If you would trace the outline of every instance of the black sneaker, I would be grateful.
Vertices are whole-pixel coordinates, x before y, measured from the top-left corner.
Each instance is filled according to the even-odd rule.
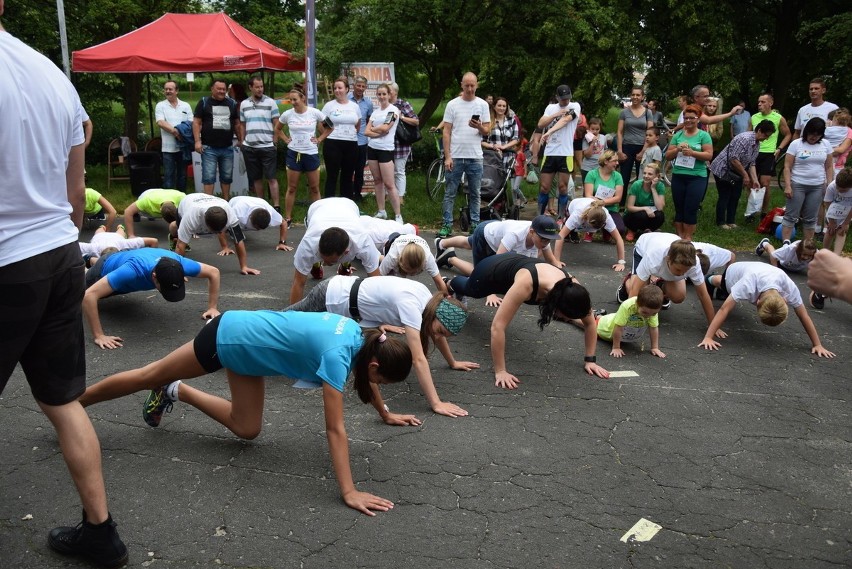
[[[438,267],[441,268],[443,267],[450,268],[451,266],[449,262],[450,259],[457,256],[453,247],[448,249],[443,250],[441,254],[436,257],[436,262]]]
[[[815,309],[821,310],[824,308],[826,296],[823,295],[812,290],[809,297],[810,305]]]
[[[434,240],[436,258],[443,254],[443,253],[446,250],[440,246],[440,244],[443,239],[442,237],[436,237]]]
[[[605,309],[594,309],[592,313],[595,318],[597,319],[602,316],[607,314],[607,310]]]
[[[110,568],[116,568],[127,564],[128,558],[128,549],[119,537],[115,524],[110,515],[106,521],[98,525],[90,524],[86,519],[86,514],[84,510],[82,521],[75,527],[57,527],[50,531],[48,537],[48,545],[55,551],[64,555],[72,555],[82,557],[99,566]]]
[[[669,298],[664,296],[662,305],[661,306],[662,310],[667,310],[671,307],[672,303],[670,299]]]
[[[569,232],[569,233],[566,240],[567,240],[571,243],[576,244],[580,243],[580,238],[578,233],[574,230],[573,230]]]
[[[770,242],[768,238],[764,237],[758,244],[755,249],[755,254],[758,256],[762,256],[765,250],[765,245],[769,243]]]
[[[625,302],[629,297],[629,292],[627,286],[628,281],[632,275],[632,272],[628,272],[624,278],[621,284],[617,290],[617,301],[619,304]]]
[[[792,244],[790,243],[792,242],[788,239],[784,239],[782,245],[784,246]]]

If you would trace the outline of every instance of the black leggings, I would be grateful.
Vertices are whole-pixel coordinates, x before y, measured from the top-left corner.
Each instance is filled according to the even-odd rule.
[[[665,221],[665,217],[664,212],[659,210],[654,213],[654,217],[649,217],[647,211],[643,210],[638,212],[630,212],[625,214],[624,219],[624,223],[627,228],[637,233],[641,233],[647,230],[652,231],[656,231],[662,226]]]
[[[327,138],[323,144],[323,153],[326,169],[326,177],[324,197],[335,197],[339,177],[340,181],[340,196],[351,199],[353,198],[353,176],[355,172],[359,149],[356,141],[346,141]]]

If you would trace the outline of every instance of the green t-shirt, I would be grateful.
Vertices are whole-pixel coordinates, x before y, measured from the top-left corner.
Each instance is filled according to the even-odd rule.
[[[760,143],[759,152],[764,153],[772,153],[777,149],[778,137],[780,130],[780,121],[784,120],[781,114],[773,109],[769,115],[765,115],[761,113],[752,114],[751,121],[752,129],[754,129],[758,124],[764,120],[769,120],[775,125],[775,132],[768,138]]]
[[[102,210],[102,206],[98,203],[102,195],[92,188],[85,188],[85,199],[84,214],[89,215],[96,214]]]
[[[598,320],[597,333],[600,338],[611,342],[616,325],[622,327],[622,334],[621,343],[631,343],[641,339],[648,327],[656,328],[659,326],[658,313],[646,319],[638,314],[637,297],[632,297],[622,303],[616,313],[604,315]]]
[[[609,180],[605,180],[600,176],[599,169],[595,169],[588,173],[584,181],[585,184],[592,184],[593,190],[593,196],[602,199],[612,198],[615,194],[616,186],[622,186],[623,192],[623,179],[619,171],[615,171],[611,173]],[[617,203],[606,206],[607,209],[612,212],[618,212],[619,204]]]
[[[150,189],[143,192],[136,201],[136,204],[141,213],[155,217],[159,217],[162,204],[166,202],[172,202],[177,207],[186,195],[178,190],[168,189]]]
[[[693,176],[707,177],[707,166],[705,161],[697,159],[691,156],[683,156],[679,153],[672,162],[673,166],[672,173]],[[683,130],[676,132],[669,144],[675,146],[683,142],[687,142],[692,150],[700,152],[703,145],[708,144],[712,146],[712,138],[706,131],[698,130],[696,134],[692,136],[687,136]],[[685,163],[680,165],[677,163],[682,159]]]
[[[655,207],[653,196],[652,192],[645,192],[643,189],[643,181],[640,179],[636,179],[630,187],[628,193],[628,197],[631,195],[635,196],[635,200],[634,205],[640,207]],[[656,190],[658,195],[663,196],[665,195],[665,185],[661,182],[656,183]]]

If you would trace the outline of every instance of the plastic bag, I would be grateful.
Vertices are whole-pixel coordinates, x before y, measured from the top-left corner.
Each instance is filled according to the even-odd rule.
[[[527,183],[534,184],[539,184],[539,178],[535,168],[531,163],[529,166],[529,170],[527,174],[526,179]]]
[[[760,212],[762,207],[763,200],[765,195],[766,189],[764,186],[755,190],[751,190],[748,196],[747,205],[745,211],[745,217],[750,217]]]

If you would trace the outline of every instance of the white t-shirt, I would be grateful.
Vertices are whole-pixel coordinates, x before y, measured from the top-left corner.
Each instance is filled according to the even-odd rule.
[[[731,261],[732,252],[729,250],[709,243],[699,242],[693,242],[696,251],[700,251],[707,255],[710,263],[708,273],[723,267]]]
[[[3,122],[0,132],[0,243],[0,266],[4,266],[77,241],[79,232],[70,217],[72,209],[67,196],[66,169],[71,148],[84,143],[83,108],[75,89],[55,64],[5,31],[0,31],[0,110]]]
[[[471,101],[466,101],[459,96],[447,103],[443,118],[444,122],[452,125],[451,136],[450,156],[454,159],[482,159],[483,155],[481,146],[482,138],[481,133],[475,128],[468,126],[473,115],[478,115],[483,125],[490,124],[490,111],[488,105],[483,99],[476,97]]]
[[[810,104],[805,105],[800,108],[797,114],[795,122],[794,129],[801,131],[805,125],[811,118],[818,117],[822,118],[828,124],[828,114],[839,107],[835,104],[824,100],[821,105],[817,106]]]
[[[391,219],[381,219],[366,215],[362,215],[360,218],[363,228],[368,232],[378,251],[383,252],[385,244],[392,233],[398,233],[402,235],[413,235],[417,233],[416,226],[408,223],[401,224]]]
[[[692,267],[682,276],[677,276],[672,273],[667,262],[667,258],[671,244],[679,239],[677,235],[666,233],[653,232],[641,235],[635,246],[636,252],[643,258],[633,271],[641,280],[648,281],[652,276],[656,276],[666,281],[679,281],[689,278],[694,285],[699,285],[703,283],[704,275],[696,259],[696,265]]]
[[[550,116],[570,109],[574,111],[576,118],[571,121],[565,126],[548,137],[545,153],[547,157],[554,156],[561,157],[574,156],[573,140],[577,125],[579,121],[581,113],[581,107],[579,103],[569,101],[566,105],[562,106],[558,103],[549,104],[544,111],[543,116]]]
[[[143,248],[145,246],[143,238],[139,237],[129,239],[123,238],[115,232],[98,232],[93,235],[90,243],[79,242],[80,251],[82,255],[91,255],[100,256],[103,250],[110,247],[114,247],[120,251]]]
[[[208,209],[216,206],[221,207],[226,211],[228,220],[226,228],[236,226],[239,222],[227,201],[219,197],[200,193],[191,193],[182,199],[178,207],[178,214],[180,218],[180,224],[178,228],[178,239],[185,243],[190,243],[193,234],[208,234],[212,233],[205,223],[204,215]]]
[[[802,139],[796,139],[788,147],[787,154],[795,157],[792,169],[791,182],[803,185],[817,186],[825,183],[825,159],[832,154],[832,148],[830,143],[824,139],[814,146]]]
[[[318,145],[310,140],[316,136],[317,124],[322,122],[327,117],[324,113],[312,107],[307,107],[303,113],[299,114],[294,109],[290,109],[284,112],[279,119],[281,123],[287,125],[291,139],[288,149],[303,154],[313,155],[318,154]]]
[[[357,104],[348,100],[344,105],[333,99],[325,104],[322,109],[322,113],[326,115],[331,120],[334,125],[334,130],[327,138],[332,140],[351,141],[357,142],[357,135],[361,120],[361,113]]]
[[[835,180],[828,185],[823,201],[830,204],[826,211],[826,217],[841,222],[845,220],[850,211],[852,211],[852,188],[848,188],[841,192],[837,187]]]
[[[319,240],[325,230],[332,227],[338,227],[345,230],[350,240],[348,251],[340,258],[339,263],[349,262],[358,257],[367,272],[374,272],[379,266],[379,254],[369,234],[361,224],[357,205],[349,198],[326,198],[313,202],[308,211],[307,222],[308,226],[304,236],[297,247],[294,257],[294,269],[306,276],[315,262],[321,261],[319,254]]]
[[[772,255],[785,270],[793,272],[805,272],[810,264],[810,260],[804,261],[800,260],[796,254],[796,250],[800,241],[798,241],[785,245],[775,250]]]
[[[416,281],[388,276],[378,276],[364,279],[359,288],[357,306],[362,319],[359,324],[363,327],[376,327],[382,324],[398,326],[409,326],[419,331],[422,324],[422,313],[432,296],[426,286]],[[352,276],[336,276],[330,279],[326,294],[326,307],[329,312],[350,317],[349,306],[349,296],[351,288],[358,277]]]
[[[164,120],[173,127],[187,120],[193,121],[193,113],[192,109],[188,103],[178,99],[176,106],[173,107],[168,100],[159,101],[155,108],[155,121],[159,121]],[[162,141],[161,152],[172,153],[181,151],[175,136],[160,127],[160,133]]]
[[[599,230],[584,222],[581,217],[584,212],[593,202],[598,201],[593,198],[576,198],[569,202],[568,210],[569,216],[565,223],[569,230],[592,233],[599,231]],[[609,212],[606,210],[606,221],[603,227],[604,230],[610,233],[616,230],[616,225]]]
[[[486,241],[491,249],[496,252],[502,244],[509,252],[517,253],[529,257],[535,258],[539,256],[539,250],[534,244],[528,247],[526,241],[531,225],[531,221],[509,220],[504,220],[486,224],[484,230],[484,234]]]
[[[420,247],[425,252],[425,262],[424,269],[427,274],[434,278],[440,274],[435,258],[426,241],[422,238],[412,234],[407,235],[401,235],[396,239],[383,259],[380,266],[380,273],[383,275],[394,275],[398,273],[399,259],[403,249],[410,244],[413,243]]]
[[[368,138],[368,147],[378,150],[390,151],[394,150],[395,133],[397,128],[400,115],[399,109],[393,105],[389,105],[383,109],[376,107],[369,119],[371,125],[375,128],[384,125],[390,113],[393,113],[394,117],[391,127],[386,134],[376,138]]]
[[[229,204],[233,212],[236,216],[239,222],[240,226],[243,230],[257,230],[251,224],[249,218],[252,212],[256,209],[264,209],[270,213],[270,220],[269,227],[280,227],[283,221],[282,215],[271,206],[263,199],[251,196],[235,196],[230,199]]]
[[[747,301],[755,305],[761,293],[771,289],[777,290],[790,307],[795,309],[803,304],[800,292],[793,281],[780,269],[771,265],[760,262],[737,262],[730,265],[725,273],[726,286],[732,298],[737,301]]]

